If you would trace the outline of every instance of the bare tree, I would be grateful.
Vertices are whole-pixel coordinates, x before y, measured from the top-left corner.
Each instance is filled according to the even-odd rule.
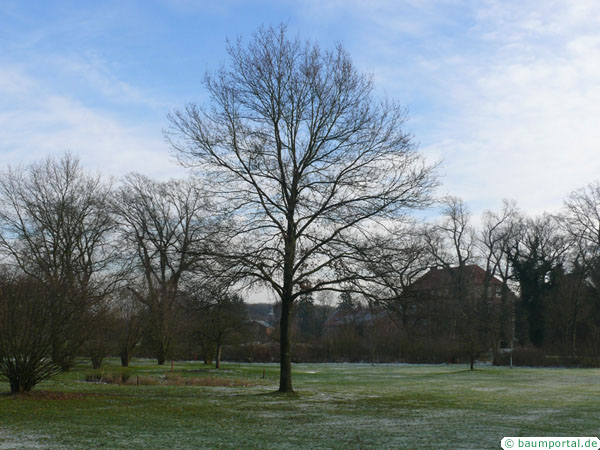
[[[565,230],[580,250],[580,254],[587,262],[591,263],[600,256],[600,183],[596,182],[571,193],[565,201],[564,210],[561,221]]]
[[[488,342],[486,334],[487,330],[488,310],[487,297],[483,297],[479,287],[474,285],[474,268],[469,265],[476,261],[476,236],[474,228],[470,225],[470,213],[467,207],[460,198],[450,196],[443,199],[443,220],[438,224],[430,227],[425,234],[425,238],[429,251],[439,265],[445,270],[452,281],[449,310],[450,314],[450,338],[459,340],[465,347],[469,359],[471,371],[473,370],[475,359],[481,352],[487,349]]]
[[[114,312],[106,301],[102,308],[98,308],[95,312],[95,320],[94,331],[84,343],[82,347],[80,356],[85,356],[90,358],[93,369],[99,369],[102,365],[104,359],[112,353],[117,348],[115,344],[115,337],[119,330],[120,324],[117,323],[116,316]]]
[[[356,257],[360,258],[361,278],[350,285],[348,289],[361,294],[366,299],[371,315],[371,340],[373,344],[376,318],[376,311],[382,308],[386,311],[388,316],[401,332],[405,343],[414,340],[414,329],[423,318],[417,311],[417,300],[414,295],[410,294],[409,286],[434,263],[425,245],[424,236],[419,227],[412,219],[397,228],[372,237],[370,246],[361,246],[357,248]],[[375,349],[371,347],[372,361]]]
[[[504,337],[509,341],[511,350],[510,359],[512,368],[512,352],[514,345],[514,337],[516,306],[516,297],[510,290],[509,283],[512,279],[512,268],[510,262],[510,253],[522,224],[522,219],[515,202],[504,200],[502,209],[499,213],[491,211],[484,211],[482,219],[482,227],[477,240],[477,245],[481,259],[484,263],[485,275],[482,293],[482,301],[492,297],[500,296],[500,303],[490,303],[488,326],[495,363],[500,342]],[[492,286],[491,282],[494,277],[499,277],[502,284],[499,292],[491,292]]]
[[[142,338],[145,323],[147,320],[147,310],[145,306],[135,298],[133,291],[142,292],[142,289],[133,290],[124,288],[117,292],[112,303],[112,309],[117,325],[115,332],[116,345],[121,361],[121,366],[128,367],[135,350]]]
[[[592,290],[596,288],[593,282],[594,278],[593,274],[597,269],[600,263],[600,182],[595,182],[588,185],[571,193],[565,201],[563,212],[558,219],[562,225],[564,230],[569,238],[572,255],[573,267],[568,282],[559,287],[569,292],[572,305],[568,314],[569,321],[571,356],[576,357],[577,326],[581,307],[581,297],[584,293],[586,284],[590,284]],[[571,289],[566,289],[566,284]]]
[[[449,196],[441,200],[443,220],[438,224],[432,226],[425,232],[424,236],[428,250],[438,265],[448,268],[454,265],[460,268],[465,266],[474,260],[475,232],[470,223],[470,211],[464,203],[462,199],[453,196]]]
[[[246,47],[239,41],[228,45],[230,65],[204,78],[211,105],[206,108],[192,104],[170,116],[172,126],[167,135],[182,164],[194,168],[210,180],[213,196],[236,214],[231,236],[235,250],[224,255],[244,268],[242,274],[270,287],[281,300],[280,391],[292,393],[290,321],[294,300],[321,290],[340,290],[340,284],[358,276],[347,266],[354,252],[347,242],[359,239],[358,230],[369,231],[405,215],[408,210],[426,205],[434,181],[431,168],[424,163],[403,126],[406,117],[405,110],[392,102],[374,100],[371,78],[358,73],[342,46],[325,52],[316,45],[287,37],[285,26],[275,29],[260,28]]]
[[[184,276],[194,273],[199,267],[208,236],[214,232],[212,218],[207,215],[208,200],[204,192],[192,181],[173,180],[166,182],[158,182],[138,174],[133,174],[126,177],[123,185],[115,195],[114,210],[118,217],[123,245],[123,250],[129,251],[139,274],[144,279],[141,287],[131,284],[130,288],[136,299],[147,307],[149,324],[158,364],[163,365],[170,351],[173,329],[173,314],[177,303],[180,284]]]
[[[247,336],[248,316],[247,309],[242,297],[231,293],[226,289],[222,289],[213,284],[209,290],[206,284],[204,292],[190,296],[189,310],[195,318],[194,329],[201,342],[208,343],[207,347],[215,349],[215,369],[220,368],[223,345],[241,342]]]
[[[71,366],[78,350],[87,337],[94,332],[94,317],[101,303],[119,280],[118,254],[111,239],[115,224],[109,211],[108,204],[111,187],[103,182],[100,177],[86,174],[80,166],[77,158],[67,153],[58,159],[50,158],[23,168],[14,169],[10,168],[0,176],[0,250],[7,258],[8,262],[44,285],[53,307],[49,318],[52,329],[52,359],[66,369]]]

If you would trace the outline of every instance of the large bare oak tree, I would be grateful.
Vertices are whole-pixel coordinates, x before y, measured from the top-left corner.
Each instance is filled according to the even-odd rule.
[[[376,100],[371,78],[358,72],[342,46],[326,52],[317,45],[288,36],[284,27],[259,29],[246,46],[241,40],[228,44],[229,65],[204,78],[211,103],[206,107],[190,104],[170,117],[172,125],[167,135],[180,161],[210,179],[213,196],[236,215],[230,231],[233,250],[220,252],[243,267],[241,273],[269,286],[281,300],[280,392],[292,392],[290,319],[294,300],[316,291],[340,289],[341,283],[357,277],[348,267],[357,241],[427,201],[434,182],[433,168],[425,164],[404,128],[406,111],[394,102]]]

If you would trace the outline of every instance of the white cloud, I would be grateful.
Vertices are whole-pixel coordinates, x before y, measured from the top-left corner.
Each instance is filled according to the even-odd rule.
[[[417,140],[424,142],[423,151],[434,159],[443,157],[444,163],[441,169],[444,185],[440,192],[462,196],[476,215],[482,209],[498,206],[502,198],[515,198],[523,209],[535,213],[560,207],[562,200],[571,190],[600,178],[600,129],[597,125],[600,108],[600,4],[595,1],[571,2],[567,0],[509,2],[496,0],[456,5],[457,13],[452,14],[452,3],[435,6],[428,2],[410,18],[419,22],[410,27],[404,26],[407,18],[398,16],[407,6],[392,8],[386,1],[383,8],[371,10],[376,17],[364,16],[377,25],[376,33],[360,35],[369,52],[359,55],[358,61],[369,68],[369,61],[375,61],[376,80],[388,93],[418,106],[412,109],[413,118],[409,126],[415,130]]]
[[[20,95],[25,94],[33,88],[34,83],[32,79],[24,75],[22,71],[15,67],[0,69],[0,93],[4,95]]]
[[[303,36],[344,40],[360,68],[374,73],[377,87],[411,107],[411,119],[407,125],[429,158],[444,158],[442,192],[462,196],[474,212],[498,205],[502,198],[516,198],[524,209],[534,212],[556,208],[572,189],[600,178],[600,129],[597,125],[600,109],[600,4],[595,0],[561,0],[508,2],[503,0],[371,2],[357,0],[324,2],[305,0],[292,6]],[[117,109],[92,103],[87,96],[72,92],[64,84],[53,85],[39,73],[23,65],[0,63],[0,150],[8,163],[34,159],[46,153],[71,149],[92,165],[114,174],[136,169],[158,177],[181,172],[172,162],[161,134],[167,107],[143,90],[115,75],[114,67],[98,53],[88,52],[46,56],[54,68],[59,68],[67,79],[79,79],[82,86]],[[164,0],[177,11],[200,8],[202,3],[191,0]],[[147,111],[146,120],[128,113],[129,106]],[[238,3],[233,0],[222,7],[224,16]]]
[[[20,69],[0,66],[0,85],[4,86],[3,95],[0,101],[0,152],[3,156],[3,163],[15,165],[30,162],[50,154],[59,154],[67,150],[79,155],[87,168],[113,175],[121,175],[130,171],[137,171],[160,178],[183,175],[184,171],[171,161],[168,145],[163,141],[160,124],[150,123],[142,125],[121,120],[118,116],[84,104],[79,100],[56,94],[45,86],[43,80],[35,79]],[[2,84],[1,80],[17,80],[12,83]]]
[[[106,99],[118,103],[138,104],[151,108],[165,108],[164,104],[145,94],[137,87],[123,81],[113,74],[107,61],[93,52],[88,51],[84,53],[73,54],[68,56],[64,55],[53,55],[47,62],[67,76],[73,76],[79,79],[86,84],[88,88],[95,91]]]
[[[600,34],[580,34],[589,17],[561,2],[556,2],[556,10],[535,12],[536,21],[526,8],[522,17],[516,11],[510,14],[510,25],[502,18],[495,20],[489,14],[488,29],[496,33],[495,44],[499,52],[490,65],[479,65],[476,59],[471,59],[474,69],[458,88],[449,86],[455,97],[457,116],[442,133],[453,135],[456,160],[447,161],[453,173],[450,185],[458,194],[482,203],[503,197],[516,198],[525,209],[537,212],[558,207],[570,190],[600,177],[600,129],[596,126],[600,112]],[[529,32],[535,33],[541,40],[529,40]],[[563,21],[557,15],[563,15],[567,18]]]

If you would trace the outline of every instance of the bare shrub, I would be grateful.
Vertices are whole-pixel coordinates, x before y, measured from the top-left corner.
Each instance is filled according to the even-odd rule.
[[[247,387],[257,384],[248,380],[219,377],[185,377],[178,375],[170,374],[159,376],[131,376],[128,374],[95,372],[87,375],[84,381],[98,383],[133,386],[138,385],[144,386],[153,385],[178,386],[202,386],[225,387]]]
[[[50,377],[60,371],[61,367],[50,357],[52,348],[52,338],[50,316],[50,310],[45,289],[40,283],[30,277],[3,273],[0,277],[0,374],[4,375],[10,383],[11,393],[20,394],[30,391],[36,384]]]

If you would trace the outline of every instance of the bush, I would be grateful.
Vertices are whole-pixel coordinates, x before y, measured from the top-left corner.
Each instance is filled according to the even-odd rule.
[[[62,368],[51,357],[52,352],[51,315],[46,291],[40,283],[33,279],[25,276],[12,276],[5,273],[0,275],[0,373],[8,379],[12,394],[28,392],[38,383],[59,372]]]
[[[132,386],[139,385],[156,385],[179,386],[210,386],[233,387],[246,387],[256,384],[248,380],[233,379],[222,377],[183,377],[179,375],[169,374],[158,376],[130,376],[129,374],[117,373],[113,373],[94,372],[86,375],[85,380],[87,382]]]
[[[513,365],[518,366],[556,367],[600,367],[600,358],[588,356],[573,357],[569,355],[559,354],[551,354],[543,349],[531,348],[524,348],[513,350]],[[497,365],[503,365],[505,366],[510,364],[510,353],[501,353],[497,359]]]
[[[274,342],[267,343],[249,343],[238,345],[234,345],[224,346],[223,349],[222,359],[230,361],[250,362],[251,363],[258,362],[262,363],[271,362],[279,362],[279,344]]]

